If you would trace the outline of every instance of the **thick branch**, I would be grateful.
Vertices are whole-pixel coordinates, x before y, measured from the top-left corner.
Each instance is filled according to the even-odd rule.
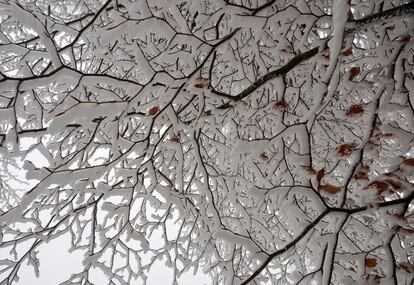
[[[311,58],[318,53],[319,48],[316,47],[308,51],[300,54],[291,59],[287,64],[280,68],[274,71],[270,72],[264,76],[260,78],[246,89],[237,95],[233,96],[222,92],[217,91],[213,89],[212,92],[213,93],[223,97],[234,100],[234,101],[238,101],[246,97],[256,90],[268,81],[277,77],[282,76],[286,74],[295,67],[304,61]]]
[[[321,221],[330,211],[327,209],[318,216],[312,223],[308,224],[302,232],[293,240],[284,247],[276,251],[269,255],[267,259],[263,262],[261,266],[256,269],[251,276],[241,283],[241,285],[245,285],[249,283],[251,281],[259,274],[263,271],[272,260],[272,259],[281,254],[285,252],[294,246]]]

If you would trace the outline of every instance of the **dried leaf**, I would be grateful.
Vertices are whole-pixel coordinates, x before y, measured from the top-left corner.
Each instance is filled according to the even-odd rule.
[[[393,136],[395,134],[389,133],[380,133],[379,132],[378,137],[383,138],[388,138]]]
[[[360,167],[355,173],[353,177],[354,179],[359,180],[368,180],[368,173],[370,169],[369,166],[362,166],[364,167]]]
[[[274,106],[274,109],[285,109],[289,106],[288,105],[283,99],[282,101],[278,101],[274,104],[273,108]]]
[[[407,88],[403,87],[400,89],[400,94],[407,95],[409,94],[409,90]]]
[[[328,184],[324,185],[320,185],[319,188],[320,190],[331,194],[335,194],[341,191],[341,188],[340,187]]]
[[[350,48],[349,48],[346,50],[341,53],[345,56],[348,56],[353,55],[353,50],[351,46]]]
[[[402,184],[398,181],[395,181],[391,179],[386,179],[385,182],[387,182],[393,189],[397,190],[401,189]]]
[[[387,191],[391,190],[392,188],[387,182],[381,181],[374,181],[365,188],[365,189],[374,188],[376,189],[378,194],[380,194]]]
[[[211,114],[211,110],[206,110],[208,111],[204,111],[202,114],[203,117],[210,116]]]
[[[358,173],[355,173],[353,177],[355,178],[353,179],[360,180],[369,180],[367,173],[360,172],[356,172]]]
[[[359,171],[355,173],[353,177],[354,179],[359,180],[369,180],[368,175],[366,172]]]
[[[349,80],[352,81],[360,72],[360,67],[353,67],[350,69],[350,73]]]
[[[260,155],[260,157],[261,159],[266,161],[267,160],[269,159],[266,153],[264,152],[263,151]]]
[[[208,86],[209,80],[205,79],[200,76],[198,78],[197,76],[194,87],[197,88],[204,88]]]
[[[369,87],[373,87],[375,84],[375,82],[370,80],[365,79],[363,82],[367,84]]]
[[[410,166],[414,166],[414,158],[408,158],[406,159],[402,162],[404,165]]]
[[[181,141],[180,142],[180,137],[177,135],[173,136],[170,140],[171,142],[179,144]]]
[[[246,101],[242,100],[241,99],[240,104],[243,106],[248,106],[249,105]]]
[[[340,145],[337,149],[337,153],[341,156],[348,156],[356,149],[356,145],[353,143],[351,144],[344,144]]]
[[[374,258],[366,258],[365,261],[365,266],[368,268],[372,268],[377,266],[377,260]]]
[[[194,86],[194,87],[202,89],[203,88],[207,86],[207,84],[203,83],[196,83]]]
[[[392,217],[396,218],[397,220],[404,221],[407,219],[400,214],[396,213],[391,215],[393,216]]]
[[[158,106],[154,106],[150,108],[149,111],[149,115],[152,115],[150,116],[157,114],[159,110]]]
[[[302,167],[310,174],[312,175],[316,175],[318,173],[314,168],[310,167],[304,167],[306,166]]]
[[[319,170],[317,174],[317,179],[318,183],[320,183],[325,174],[325,169],[323,168]]]
[[[330,58],[330,53],[329,49],[324,49],[326,50],[322,51],[321,56],[329,60]]]
[[[359,104],[354,104],[356,105],[351,105],[347,110],[345,114],[346,116],[351,117],[361,115],[364,111],[363,106]]]
[[[367,280],[365,281],[370,281],[369,285],[370,284],[380,284],[381,282],[382,277],[378,275],[374,274],[368,274],[365,279]]]
[[[398,267],[407,272],[408,273],[414,273],[414,264],[411,264],[407,262],[402,262],[400,263],[399,263]]]
[[[398,232],[405,235],[413,235],[414,233],[414,229],[408,228],[400,228]]]

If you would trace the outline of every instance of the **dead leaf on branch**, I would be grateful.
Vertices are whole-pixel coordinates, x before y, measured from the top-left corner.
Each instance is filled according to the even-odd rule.
[[[342,52],[342,55],[347,56],[353,55],[353,50],[351,46],[350,48],[349,48]]]
[[[266,153],[264,152],[263,151],[260,155],[260,158],[263,160],[267,161],[269,159]]]
[[[150,108],[149,111],[149,115],[152,116],[158,113],[159,109],[158,106],[154,106]]]
[[[400,234],[409,235],[409,236],[414,235],[414,229],[410,228],[400,228],[398,231]]]
[[[350,73],[349,80],[351,81],[359,74],[361,70],[360,67],[353,67],[350,69]]]
[[[376,83],[375,81],[370,81],[372,80],[364,79],[366,80],[361,81],[369,87],[373,87]]]
[[[414,158],[406,158],[408,159],[403,159],[405,160],[401,163],[408,166],[414,166]]]
[[[401,214],[397,213],[393,214],[391,216],[396,219],[403,222],[406,222],[406,218]]]
[[[365,189],[376,189],[378,195],[379,195],[385,192],[390,192],[390,191],[394,192],[400,190],[402,187],[401,183],[398,181],[397,181],[390,179],[386,179],[382,180],[378,180],[373,182],[368,185]]]
[[[386,191],[389,191],[391,188],[389,184],[383,181],[374,181],[365,188],[366,189],[375,188],[379,194],[380,194]]]
[[[282,101],[278,101],[274,104],[273,108],[279,110],[285,109],[289,106],[288,105],[283,99]]]
[[[378,275],[374,274],[370,274],[366,275],[365,279],[367,282],[367,284],[374,285],[372,284],[377,284],[377,285],[381,284],[381,281],[382,277]]]
[[[398,181],[390,179],[386,179],[385,181],[392,186],[393,190],[397,190],[401,189],[402,185],[400,181]]]
[[[398,267],[403,270],[407,272],[408,273],[414,273],[414,264],[413,264],[406,262],[402,262],[398,264]]]
[[[394,134],[390,133],[379,133],[377,136],[381,138],[389,138],[394,136]]]
[[[326,192],[330,194],[335,194],[341,191],[341,188],[340,187],[328,184],[324,184],[326,185],[321,185],[320,184],[319,189],[322,191]]]
[[[340,145],[337,149],[337,153],[342,157],[351,155],[354,150],[356,149],[356,145],[353,143],[351,144],[344,144]]]
[[[406,88],[404,87],[400,89],[400,94],[407,95],[409,94],[409,90]]]
[[[325,169],[323,168],[319,170],[317,174],[317,182],[320,183],[322,179],[325,175]]]
[[[361,115],[364,111],[364,109],[361,104],[357,104],[350,106],[345,113],[346,116],[351,117],[357,116]]]
[[[201,89],[206,87],[207,85],[203,83],[196,83],[194,86],[194,87],[199,88]]]
[[[365,266],[368,268],[373,268],[377,266],[377,259],[373,258],[366,258],[365,261]]]
[[[330,58],[330,53],[329,49],[324,49],[326,50],[322,51],[321,56],[329,60]]]
[[[314,168],[310,167],[307,167],[303,166],[303,167],[306,171],[308,173],[312,175],[317,175],[318,171],[317,172]]]
[[[209,80],[205,79],[200,76],[198,77],[197,77],[195,82],[194,87],[197,88],[201,89],[207,87],[209,83]]]
[[[360,167],[355,173],[353,177],[354,179],[359,180],[368,180],[368,173],[370,169],[369,166],[362,166],[364,167]]]
[[[178,144],[181,142],[180,137],[177,135],[173,136],[170,140],[172,142]]]

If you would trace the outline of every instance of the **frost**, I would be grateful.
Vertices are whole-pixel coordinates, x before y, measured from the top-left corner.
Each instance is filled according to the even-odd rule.
[[[77,284],[325,284],[412,283],[412,242],[414,139],[414,100],[412,18],[414,7],[412,1],[304,1],[185,1],[177,0],[59,2],[23,1],[0,4],[0,174],[0,284],[28,283]]]

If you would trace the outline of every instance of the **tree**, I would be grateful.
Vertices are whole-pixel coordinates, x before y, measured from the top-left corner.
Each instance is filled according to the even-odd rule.
[[[414,23],[414,3],[400,0],[248,0],[186,1],[182,0],[50,1],[5,1],[0,1],[0,174],[0,284],[15,284],[22,269],[29,267],[39,274],[39,251],[48,249],[49,242],[64,237],[83,258],[82,268],[61,284],[97,284],[96,272],[105,274],[108,284],[143,284],[152,265],[161,260],[174,271],[172,283],[181,284],[181,274],[199,268],[211,275],[211,284],[411,284],[414,274]]]

